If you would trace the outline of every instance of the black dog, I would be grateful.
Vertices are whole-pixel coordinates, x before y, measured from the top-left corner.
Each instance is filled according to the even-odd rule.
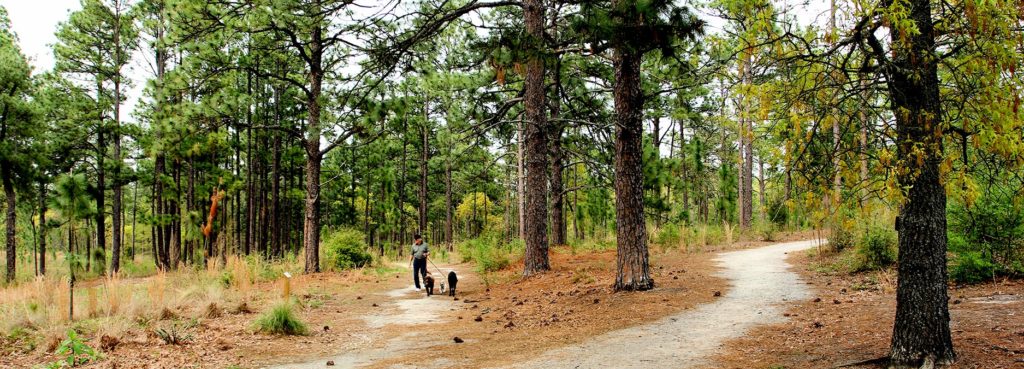
[[[458,281],[457,275],[456,275],[455,271],[450,271],[448,274],[447,279],[449,287],[449,296],[455,296],[456,288]]]
[[[431,296],[433,293],[434,284],[434,280],[432,276],[430,274],[426,274],[423,279],[424,279],[424,284],[427,296]]]

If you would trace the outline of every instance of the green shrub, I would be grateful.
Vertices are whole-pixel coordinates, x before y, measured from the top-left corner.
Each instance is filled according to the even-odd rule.
[[[674,247],[679,245],[681,238],[680,227],[674,224],[666,224],[658,230],[654,238],[654,243],[666,248]]]
[[[324,249],[326,254],[326,265],[337,270],[342,270],[366,266],[372,263],[373,257],[366,250],[365,239],[365,235],[361,232],[351,229],[342,229],[328,232],[322,243]]]
[[[790,213],[789,207],[784,200],[780,198],[773,201],[769,204],[768,214],[770,223],[780,227],[784,227],[789,223]]]
[[[950,269],[950,279],[958,283],[972,284],[988,280],[993,278],[997,271],[997,265],[990,262],[988,258],[983,257],[981,253],[977,252],[965,252],[957,256],[953,265]]]
[[[774,222],[759,222],[755,224],[754,229],[757,234],[761,239],[763,241],[771,242],[776,240],[777,226]]]
[[[893,264],[897,261],[897,236],[895,231],[880,227],[874,226],[868,228],[864,235],[858,244],[856,251],[859,258],[859,264],[855,269],[859,271],[868,270],[875,270],[885,268]]]
[[[832,226],[832,231],[828,241],[829,246],[834,250],[838,252],[855,247],[857,242],[856,236],[852,229],[841,225]]]
[[[956,262],[952,263],[950,277],[955,281],[963,283],[973,283],[1000,275],[1020,275],[1024,261],[1024,204],[1015,200],[1016,187],[999,184],[987,190],[971,205],[955,202],[951,203],[948,210],[949,218],[948,249],[958,255]],[[954,277],[955,272],[961,273]]]
[[[476,262],[478,271],[482,273],[497,271],[503,269],[512,263],[510,253],[519,249],[515,243],[511,244],[507,247],[502,247],[497,243],[500,238],[492,237],[480,237],[461,242],[457,246],[463,262]]]
[[[282,302],[274,307],[255,321],[256,330],[262,333],[284,335],[305,335],[308,331],[306,325],[299,320],[293,311],[293,305],[289,302]]]

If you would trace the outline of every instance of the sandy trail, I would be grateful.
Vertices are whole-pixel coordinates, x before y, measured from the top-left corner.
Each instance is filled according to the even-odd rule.
[[[389,325],[410,326],[442,323],[444,314],[456,306],[455,301],[444,296],[426,297],[424,292],[414,290],[411,285],[381,293],[391,302],[383,306],[379,313],[362,317],[366,324],[378,332]],[[354,368],[371,364],[377,361],[404,354],[421,345],[423,341],[428,339],[422,329],[410,329],[409,332],[389,339],[379,334],[356,338],[364,343],[361,348],[329,357],[323,357],[312,360],[266,367],[280,369],[325,368],[328,361],[334,362],[333,368]],[[433,276],[438,281],[435,287],[435,293],[439,295],[441,278],[435,269]],[[444,273],[454,269],[460,276],[464,272],[447,265],[440,265]]]
[[[515,368],[697,368],[713,366],[706,358],[712,357],[725,341],[741,336],[749,329],[757,325],[771,324],[783,321],[784,302],[806,299],[811,295],[810,290],[789,267],[785,260],[787,253],[808,249],[818,245],[817,241],[801,241],[719,254],[716,260],[725,269],[719,274],[729,280],[732,287],[713,303],[647,324],[611,332],[596,337],[583,344],[550,350],[533,361],[516,364]]]
[[[513,368],[703,368],[714,364],[707,361],[728,340],[742,336],[749,329],[758,325],[778,323],[783,320],[784,303],[810,298],[810,290],[789,267],[785,260],[787,253],[813,248],[819,242],[814,240],[778,244],[754,249],[721,253],[715,259],[723,268],[720,275],[730,281],[731,287],[715,302],[646,324],[603,334],[581,344],[547,351],[534,360],[516,364]],[[408,287],[382,293],[392,301],[378,314],[362,317],[371,328],[380,328],[390,325],[406,326],[441,323],[445,312],[455,306],[454,301],[443,298],[428,298]],[[304,368],[324,368],[327,361],[333,361],[336,368],[355,368],[406,354],[426,338],[422,333],[407,333],[390,339],[383,337],[361,337],[367,342],[360,348],[334,356],[272,367],[281,369]],[[429,367],[459,366],[457,362],[430,362]]]

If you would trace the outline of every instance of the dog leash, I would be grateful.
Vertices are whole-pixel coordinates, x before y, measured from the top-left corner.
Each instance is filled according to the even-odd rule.
[[[442,294],[444,293],[445,289],[445,282],[444,284],[443,280],[445,277],[445,276],[441,269],[437,267],[429,257],[427,259],[430,263],[439,272],[439,276],[442,280],[440,283],[440,286]]]
[[[443,279],[444,275],[444,274],[441,269],[436,266],[436,264],[434,264],[432,260],[427,257],[428,261],[430,262],[432,266],[434,266],[437,271],[438,269],[439,274]]]

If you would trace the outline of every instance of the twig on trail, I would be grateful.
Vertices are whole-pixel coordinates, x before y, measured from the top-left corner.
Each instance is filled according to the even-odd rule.
[[[867,365],[879,365],[886,366],[889,361],[889,357],[884,356],[882,357],[855,362],[834,366],[832,369],[844,368],[851,367]]]

